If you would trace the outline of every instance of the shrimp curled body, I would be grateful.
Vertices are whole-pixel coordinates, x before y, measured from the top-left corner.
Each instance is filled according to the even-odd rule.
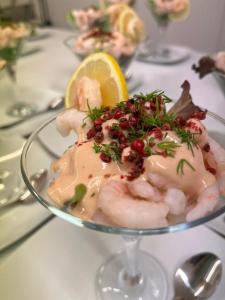
[[[162,203],[156,203],[144,200],[140,200],[131,196],[128,191],[126,183],[119,181],[115,180],[111,180],[102,187],[99,193],[97,205],[108,218],[114,223],[120,226],[132,228],[147,228],[167,226],[168,224],[166,218],[169,210],[166,204]]]

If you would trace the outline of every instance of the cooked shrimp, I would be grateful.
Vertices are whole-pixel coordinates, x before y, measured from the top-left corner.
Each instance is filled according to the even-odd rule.
[[[219,188],[217,182],[216,182],[210,186],[207,187],[199,196],[197,200],[197,204],[188,212],[186,216],[186,220],[189,222],[197,219],[203,217],[209,213],[213,211],[213,210],[216,206],[218,204],[220,192],[219,194]]]
[[[156,203],[144,200],[139,200],[132,197],[128,192],[127,183],[115,180],[112,180],[107,183],[103,185],[99,193],[97,203],[98,206],[107,217],[114,223],[120,226],[134,228],[145,228],[160,227],[168,225],[166,218],[169,210],[166,204],[162,203]]]
[[[141,179],[136,179],[128,184],[128,188],[131,194],[135,197],[139,197],[147,200],[151,200],[155,202],[163,201],[162,200],[162,194],[154,187],[149,183],[148,182]]]
[[[175,188],[169,188],[166,193],[164,198],[164,202],[168,205],[169,209],[169,212],[174,215],[178,215],[184,213],[186,207],[187,201],[185,194],[180,190]]]
[[[88,111],[88,105],[90,108],[99,107],[100,107],[102,103],[102,98],[100,89],[100,85],[99,81],[91,79],[86,76],[83,76],[78,82],[75,87],[74,90],[74,106],[79,108],[79,110],[84,111]]]
[[[85,112],[81,112],[74,108],[71,108],[59,114],[56,119],[56,123],[58,131],[64,136],[66,136],[71,132],[69,131],[74,130],[75,132],[79,133],[79,137],[81,141],[83,136],[84,139],[84,134],[87,129],[89,126],[90,121],[85,119],[86,118],[87,116]],[[82,129],[82,125],[84,121],[85,120],[86,126],[86,127]]]
[[[175,183],[174,183],[164,176],[156,173],[152,173],[150,171],[147,175],[148,179],[150,182],[151,183],[159,189],[167,190],[167,189],[171,188],[176,187]]]

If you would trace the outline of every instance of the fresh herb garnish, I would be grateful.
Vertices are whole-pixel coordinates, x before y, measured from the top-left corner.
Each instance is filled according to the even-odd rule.
[[[189,163],[191,162],[189,162],[185,159],[180,159],[177,165],[177,166],[176,170],[178,175],[184,175],[184,166],[185,164],[190,167],[194,172],[195,170],[195,168]]]
[[[109,15],[105,15],[95,21],[93,25],[93,26],[98,28],[99,29],[103,32],[106,33],[110,33],[111,31],[110,21],[110,17]]]
[[[87,186],[82,183],[75,186],[74,196],[69,200],[64,203],[64,209],[67,210],[67,209],[72,207],[79,203],[84,197],[87,191]]]
[[[180,128],[175,128],[175,131],[179,138],[180,138],[181,142],[182,143],[186,143],[188,148],[192,153],[193,157],[194,155],[193,146],[195,146],[197,147],[196,133],[192,133],[189,131],[185,131],[184,129]]]
[[[89,104],[88,100],[87,99],[88,113],[89,114],[87,114],[89,118],[93,121],[94,121],[98,118],[102,116],[103,112],[101,108],[96,108],[96,107],[92,109]]]
[[[119,150],[118,145],[113,143],[111,144],[98,144],[94,143],[93,148],[96,154],[97,153],[103,153],[108,156],[114,161],[118,161],[120,158],[120,154]]]
[[[173,157],[175,153],[176,148],[180,147],[181,146],[173,141],[163,141],[159,143],[158,142],[157,147],[160,149],[165,151],[166,155]]]

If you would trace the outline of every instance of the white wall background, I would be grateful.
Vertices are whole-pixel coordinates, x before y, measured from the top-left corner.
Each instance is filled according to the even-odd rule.
[[[225,50],[225,0],[191,0],[191,14],[189,18],[183,22],[178,22],[174,23],[169,27],[166,39],[168,42],[185,45],[194,48],[194,49],[208,53],[212,53],[221,50]],[[50,10],[51,18],[55,26],[66,27],[65,16],[66,12],[73,8],[80,8],[96,3],[96,1],[84,0],[48,0]],[[146,7],[146,0],[136,0],[136,7],[139,13],[142,17],[146,25],[147,30],[153,38],[156,34],[156,27],[153,19],[150,13]]]

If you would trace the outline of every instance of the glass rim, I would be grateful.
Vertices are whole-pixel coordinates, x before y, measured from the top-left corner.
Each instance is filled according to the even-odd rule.
[[[102,232],[114,234],[131,235],[153,235],[169,233],[178,232],[187,229],[192,228],[196,226],[201,225],[212,220],[225,212],[225,205],[216,211],[196,220],[189,222],[185,222],[174,224],[169,225],[165,227],[151,228],[139,228],[115,227],[81,219],[52,205],[39,194],[33,187],[27,174],[26,159],[27,154],[33,142],[40,132],[47,126],[56,119],[57,115],[53,115],[47,120],[34,131],[28,139],[25,144],[22,151],[20,163],[22,176],[25,183],[32,195],[45,207],[51,212],[55,215],[75,225]],[[210,111],[207,111],[207,114],[212,118],[218,121],[225,126],[225,119]]]

